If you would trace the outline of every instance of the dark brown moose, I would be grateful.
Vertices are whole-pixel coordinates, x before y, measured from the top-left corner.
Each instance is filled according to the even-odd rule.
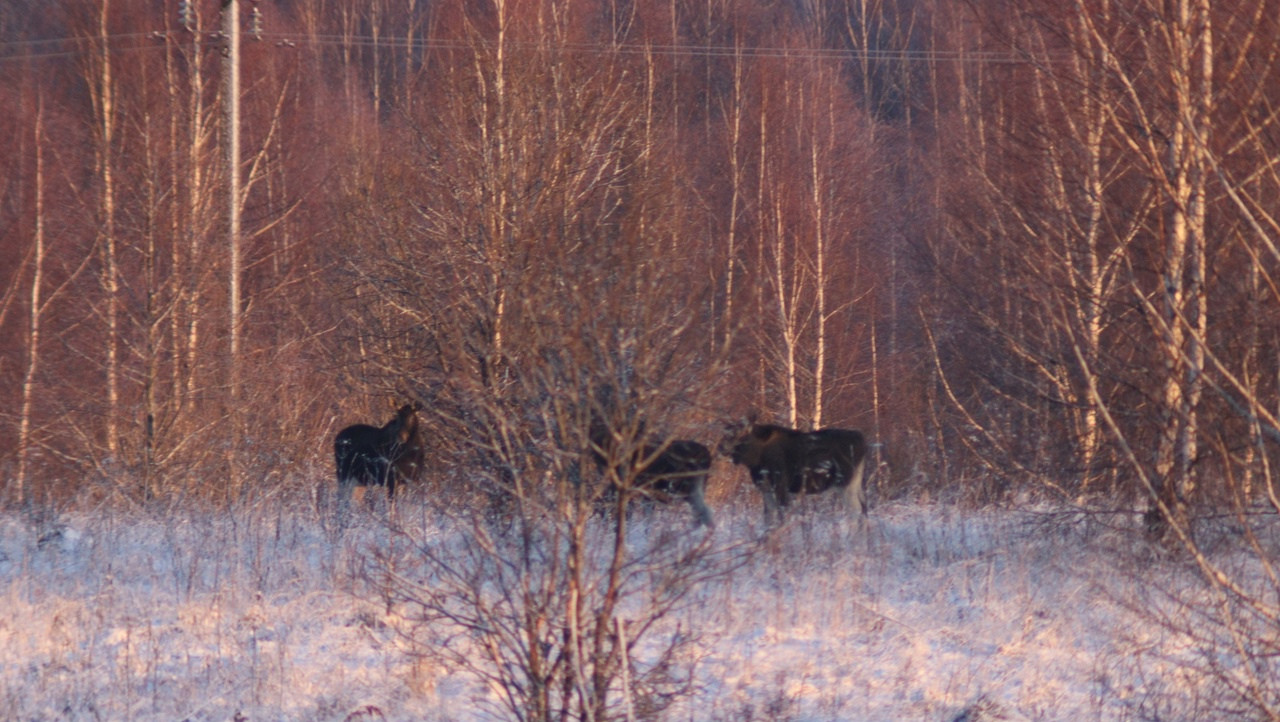
[[[781,522],[783,513],[793,497],[800,494],[815,494],[834,488],[842,490],[846,507],[851,510],[856,507],[863,517],[868,511],[863,481],[867,442],[860,431],[831,428],[804,432],[780,426],[752,424],[747,432],[738,437],[731,433],[727,440],[732,461],[748,468],[753,482],[763,496],[765,523]]]
[[[334,453],[337,470],[339,509],[345,511],[349,506],[354,489],[372,486],[385,486],[389,499],[394,499],[397,486],[416,479],[422,465],[424,452],[416,412],[420,407],[415,404],[406,404],[399,409],[395,417],[382,427],[360,424],[349,426],[340,431],[334,439]]]
[[[620,444],[612,443],[610,434],[599,426],[592,429],[591,439],[592,455],[597,465],[602,471],[607,470],[611,461],[614,465],[615,484],[630,479],[634,480],[634,489],[645,497],[664,502],[685,500],[694,512],[696,526],[713,527],[713,520],[705,501],[705,488],[712,462],[712,452],[705,446],[693,440],[673,440],[663,445],[654,441],[639,445],[629,453],[620,453]]]

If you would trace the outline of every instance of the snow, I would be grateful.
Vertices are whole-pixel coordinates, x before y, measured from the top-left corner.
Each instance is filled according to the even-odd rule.
[[[961,510],[939,505],[883,505],[860,527],[822,508],[800,509],[727,579],[709,583],[668,623],[698,632],[697,692],[668,711],[666,720],[1116,720],[1137,718],[1156,693],[1177,717],[1177,689],[1193,695],[1195,681],[1168,681],[1187,644],[1145,612],[1147,584],[1192,588],[1198,581],[1184,566],[1153,561],[1135,521],[1116,531],[1085,518],[1062,524],[1044,510]],[[402,619],[358,573],[387,535],[373,514],[340,535],[314,510],[276,506],[215,514],[65,513],[52,523],[0,515],[0,706],[11,720],[266,720],[464,720],[493,718],[492,692],[457,670],[443,669],[418,653]],[[745,502],[717,510],[716,542],[750,541],[758,531],[760,508]],[[645,517],[652,524],[688,524],[685,508]],[[421,514],[422,534],[439,534],[427,514]]]

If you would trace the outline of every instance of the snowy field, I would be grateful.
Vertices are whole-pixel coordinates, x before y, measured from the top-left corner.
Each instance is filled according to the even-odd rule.
[[[865,529],[852,528],[821,509],[802,509],[728,578],[699,588],[697,599],[669,623],[698,633],[697,692],[668,712],[664,720],[1112,720],[1181,718],[1181,700],[1196,695],[1196,680],[1181,673],[1187,649],[1150,611],[1167,591],[1199,584],[1185,566],[1141,540],[1135,520],[1018,510],[963,511],[939,505],[881,505]],[[18,516],[0,517],[0,707],[6,720],[488,720],[482,686],[415,654],[394,608],[390,613],[360,572],[386,532],[370,514],[339,536],[311,509],[273,503],[222,515],[68,514],[36,523]],[[718,507],[715,533],[725,541],[749,541],[758,528],[759,507],[744,501],[738,508]],[[660,511],[649,524],[687,524],[687,509]]]

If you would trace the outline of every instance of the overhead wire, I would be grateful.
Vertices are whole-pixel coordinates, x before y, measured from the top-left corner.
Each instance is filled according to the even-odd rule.
[[[845,60],[950,63],[976,62],[985,64],[1028,63],[1034,61],[1022,55],[989,51],[831,48],[812,47],[705,45],[686,43],[625,43],[569,42],[552,46],[557,50],[575,53],[656,55],[674,57],[708,57],[783,58],[807,60]],[[168,34],[188,35],[201,46],[216,46],[222,43],[221,32],[158,31],[112,34],[106,36],[27,39],[0,42],[0,63],[76,56],[84,51],[83,46],[107,42],[115,46],[113,50],[135,52],[164,48],[160,45],[118,46],[131,40],[157,40],[166,38]],[[397,38],[384,36],[287,33],[262,32],[257,37],[264,43],[287,47],[319,46],[324,47],[361,47],[413,51],[467,49],[474,46],[467,41],[438,38]],[[525,49],[547,47],[538,43],[515,41],[512,46]]]

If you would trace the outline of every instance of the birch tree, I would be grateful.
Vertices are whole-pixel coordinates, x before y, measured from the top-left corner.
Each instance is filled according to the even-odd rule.
[[[646,83],[656,79],[645,53],[577,52],[582,19],[566,4],[493,3],[457,9],[434,26],[453,50],[443,54],[430,114],[416,120],[411,147],[378,173],[386,193],[364,216],[377,225],[378,260],[349,270],[374,308],[350,309],[372,336],[392,340],[388,352],[370,362],[421,397],[437,431],[440,462],[466,480],[444,513],[462,530],[461,546],[414,538],[411,554],[383,563],[382,570],[419,569],[433,583],[421,586],[398,574],[391,583],[410,618],[433,623],[415,628],[422,649],[495,685],[505,714],[527,719],[611,719],[628,707],[651,717],[688,691],[688,649],[684,637],[656,635],[661,620],[686,599],[715,550],[709,538],[677,532],[640,543],[628,533],[628,510],[638,499],[633,466],[603,470],[592,460],[592,425],[603,423],[623,452],[682,438],[705,438],[706,409],[723,366],[706,352],[708,292],[690,279],[689,247],[670,218],[673,200],[662,197],[672,170],[652,155],[670,120]],[[482,642],[479,653],[459,655],[437,642],[434,630],[473,630]],[[632,655],[641,643],[656,645],[648,660]]]
[[[858,362],[865,362],[853,342],[861,336],[844,321],[860,301],[867,301],[866,291],[857,286],[862,239],[857,234],[866,228],[861,180],[875,172],[874,149],[867,120],[849,102],[836,69],[824,61],[801,57],[771,62],[772,68],[759,74],[759,149],[755,228],[759,276],[761,324],[756,342],[769,362],[766,373],[774,378],[786,422],[793,427],[823,425],[833,394],[846,390]]]
[[[1104,436],[1110,443],[1151,449],[1127,475],[1156,506],[1178,507],[1195,494],[1194,472],[1201,442],[1205,364],[1201,340],[1209,333],[1208,259],[1215,250],[1209,239],[1211,177],[1205,152],[1222,122],[1216,105],[1214,13],[1208,2],[1178,0],[1170,9],[1156,2],[1133,5],[1082,2],[1024,13],[994,5],[977,18],[991,38],[1018,62],[981,68],[965,75],[983,83],[962,85],[961,108],[970,163],[962,170],[973,183],[960,194],[975,204],[958,214],[956,236],[978,266],[1001,280],[995,297],[960,298],[1008,356],[991,360],[1006,371],[986,384],[998,393],[1020,394],[1019,385],[1049,401],[1024,423],[1061,418],[1066,426],[1036,438],[1064,438],[1066,454],[1048,448],[1013,451],[1025,438],[1011,419],[1024,416],[1016,407],[996,405],[1003,416],[989,417],[981,402],[952,387],[953,401],[997,455],[1053,471],[1051,458],[1084,471],[1083,491],[1089,491],[1091,469],[1108,466],[1100,457]],[[1138,403],[1133,391],[1146,397],[1154,411],[1122,429],[1104,429],[1099,408]]]
[[[21,391],[21,406],[19,410],[17,444],[18,463],[13,493],[18,502],[26,503],[28,491],[27,467],[31,450],[31,429],[41,345],[42,319],[46,303],[43,295],[45,254],[45,176],[43,124],[43,99],[38,97],[32,146],[35,156],[34,203],[35,225],[31,258],[32,267],[28,313],[29,318],[26,339],[26,359]]]
[[[82,71],[89,93],[94,143],[94,170],[99,183],[96,195],[97,245],[102,258],[102,270],[98,273],[102,296],[98,312],[103,325],[103,369],[106,407],[103,441],[107,457],[113,465],[119,463],[122,412],[121,405],[122,364],[121,355],[121,286],[118,241],[116,233],[117,210],[116,205],[116,156],[118,113],[116,98],[117,89],[110,21],[112,17],[110,0],[101,0],[81,19],[87,24],[83,31],[91,49],[83,58]]]
[[[1213,142],[1215,34],[1209,0],[1176,0],[1168,14],[1163,6],[1149,5],[1123,9],[1080,2],[1075,7],[1098,51],[1097,59],[1115,90],[1115,104],[1110,106],[1110,125],[1117,138],[1150,175],[1158,199],[1159,241],[1163,247],[1159,267],[1160,288],[1154,292],[1134,279],[1132,288],[1142,305],[1161,350],[1163,371],[1158,394],[1160,432],[1153,465],[1153,509],[1181,507],[1195,490],[1192,467],[1197,457],[1204,368],[1203,342],[1208,326],[1208,291],[1204,282],[1209,251],[1207,236],[1207,188],[1210,181],[1206,144]],[[1117,40],[1137,37],[1138,56]],[[1137,34],[1115,32],[1116,24],[1137,25]]]
[[[994,31],[1027,59],[1025,63],[997,65],[958,63],[950,70],[961,77],[961,140],[952,147],[955,181],[949,190],[957,209],[951,217],[949,252],[960,251],[939,264],[956,289],[947,302],[971,314],[977,327],[972,334],[994,344],[968,346],[969,370],[982,368],[975,390],[962,375],[962,356],[942,372],[942,387],[974,435],[973,446],[994,471],[1013,466],[1082,501],[1101,477],[1116,482],[1098,412],[1083,383],[1086,374],[1103,374],[1099,391],[1110,403],[1135,382],[1122,349],[1113,355],[1109,347],[1133,336],[1126,262],[1148,230],[1147,219],[1154,202],[1139,173],[1110,136],[1108,85],[1089,51],[1087,24],[1064,11],[1050,30],[1036,16],[1004,15]],[[1020,398],[1012,405],[989,403],[992,397]],[[1072,349],[1078,349],[1086,362],[1078,364]]]

